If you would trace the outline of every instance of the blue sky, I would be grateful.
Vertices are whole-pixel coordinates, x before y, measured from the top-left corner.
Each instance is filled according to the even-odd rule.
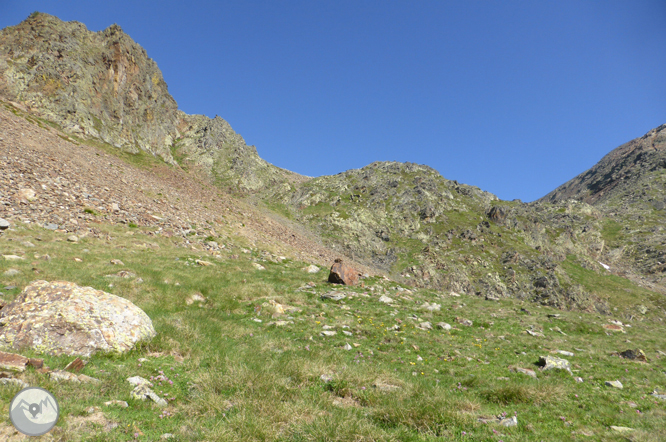
[[[505,199],[535,200],[590,167],[616,147],[666,122],[666,3],[662,0],[420,1],[166,1],[0,1],[0,27],[18,24],[35,10],[84,23],[90,30],[99,31],[117,22],[159,65],[172,94],[184,112],[224,117],[270,163],[309,176],[333,174],[380,160],[416,162],[435,168],[446,178],[480,187]]]

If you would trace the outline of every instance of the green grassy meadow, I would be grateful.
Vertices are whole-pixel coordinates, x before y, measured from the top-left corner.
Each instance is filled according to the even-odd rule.
[[[410,288],[379,277],[366,278],[358,287],[335,286],[327,282],[327,269],[312,275],[303,270],[309,263],[278,259],[260,248],[244,250],[241,240],[233,237],[215,238],[224,247],[218,256],[186,246],[181,239],[150,235],[149,229],[99,224],[100,238],[83,237],[76,243],[66,241],[68,235],[22,224],[0,235],[0,252],[24,256],[22,261],[0,260],[0,289],[6,302],[14,299],[27,284],[37,279],[70,281],[128,298],[151,317],[158,336],[125,355],[98,354],[90,358],[82,373],[101,380],[102,385],[59,383],[29,367],[20,377],[27,383],[49,389],[60,402],[61,418],[49,437],[65,441],[155,441],[168,432],[178,441],[548,441],[571,440],[602,441],[666,441],[666,403],[649,394],[655,389],[666,390],[666,356],[665,325],[654,311],[628,318],[550,309],[512,299],[491,302],[478,297]],[[594,290],[625,306],[627,296],[646,296],[642,289],[621,278],[589,273],[571,261],[566,262],[579,284],[594,284]],[[131,399],[128,377],[139,375],[145,378],[164,376],[161,386],[156,379],[153,390],[169,400],[167,408]],[[571,362],[573,373],[540,370],[535,363],[545,355],[564,357]],[[9,426],[8,404],[21,387],[0,385],[0,421]],[[22,355],[42,357],[51,369],[62,369],[74,358],[39,355],[23,350]],[[636,362],[613,356],[612,352],[641,348],[649,362]],[[499,415],[517,416],[518,425],[512,428],[478,420]],[[630,324],[625,334],[608,332],[602,327],[611,317]],[[114,428],[89,418],[89,407],[99,407]],[[321,300],[321,295],[336,289],[347,296],[341,301]],[[510,371],[510,366],[536,370],[537,378]],[[110,400],[128,401],[128,409],[103,405]],[[422,309],[425,302],[441,304],[439,312]],[[609,380],[621,380],[622,391],[604,385]],[[122,270],[133,272],[137,277],[108,277]],[[194,293],[205,297],[206,302],[186,302]],[[631,427],[631,433],[616,433],[610,426]],[[22,272],[10,277],[1,275],[11,267]],[[378,301],[382,294],[395,300],[390,305]],[[435,327],[441,321],[454,327],[448,331]],[[555,350],[572,351],[576,356],[560,356]],[[472,320],[473,326],[461,325],[456,318]],[[545,337],[527,335],[527,329],[544,333]],[[335,336],[321,336],[327,325]],[[111,259],[120,259],[125,265],[110,265]],[[205,260],[215,265],[201,266],[195,260]],[[254,262],[266,267],[257,271]],[[426,321],[434,328],[420,327]]]

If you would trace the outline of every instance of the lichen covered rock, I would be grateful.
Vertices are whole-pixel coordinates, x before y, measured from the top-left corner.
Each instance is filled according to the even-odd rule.
[[[99,351],[124,353],[133,348],[137,342],[151,339],[156,335],[151,319],[138,307],[126,299],[89,287],[80,287],[71,282],[61,281],[33,281],[15,300],[0,311],[0,347],[15,349],[31,348],[48,354],[89,356]]]

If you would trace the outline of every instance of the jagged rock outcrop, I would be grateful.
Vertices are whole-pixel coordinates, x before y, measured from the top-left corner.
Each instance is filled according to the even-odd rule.
[[[36,13],[18,25],[0,30],[0,95],[7,99],[21,103],[42,117],[58,124],[71,133],[100,139],[114,146],[136,153],[140,149],[161,157],[168,162],[173,162],[169,148],[177,132],[178,115],[176,102],[168,92],[166,84],[155,62],[147,56],[146,51],[137,44],[115,24],[100,32],[91,32],[80,22],[64,22],[48,14]]]

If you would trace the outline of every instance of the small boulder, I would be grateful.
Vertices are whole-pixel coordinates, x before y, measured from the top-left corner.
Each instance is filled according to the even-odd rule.
[[[538,365],[540,365],[544,371],[552,369],[556,369],[565,370],[572,374],[570,362],[564,359],[550,356],[540,356],[539,363]]]
[[[619,353],[619,356],[626,359],[635,360],[643,362],[648,362],[647,356],[646,356],[644,352],[640,349],[633,350],[629,349]]]
[[[614,380],[616,381],[605,381],[605,385],[608,386],[619,389],[623,389],[623,384],[618,380]]]
[[[321,295],[321,299],[324,300],[329,300],[338,301],[346,298],[345,294],[333,291]]]
[[[321,270],[320,269],[318,266],[314,265],[309,265],[309,266],[302,269],[305,271],[311,274],[317,273]]]
[[[456,322],[464,326],[468,326],[468,327],[473,325],[473,323],[471,320],[463,318],[457,317],[456,318]]]
[[[17,349],[29,348],[55,355],[90,356],[98,351],[124,353],[133,348],[137,342],[152,339],[156,334],[150,319],[142,310],[126,299],[89,287],[80,287],[73,283],[64,281],[34,281],[11,303],[0,310],[0,346]]]
[[[440,311],[441,309],[441,304],[434,303],[430,303],[426,302],[419,307],[420,309],[429,311],[433,312],[434,311]]]
[[[385,295],[381,295],[383,296],[380,296],[379,301],[380,302],[384,303],[389,304],[395,301],[391,298]]]
[[[78,242],[79,238],[75,235],[72,235],[67,238],[67,241],[72,242]]]
[[[37,199],[36,194],[36,193],[33,189],[27,188],[23,188],[18,190],[18,199],[23,202],[31,202]]]
[[[10,223],[6,220],[2,218],[0,218],[0,230],[5,230],[9,228],[10,227]]]
[[[360,276],[359,272],[347,265],[339,258],[335,260],[335,261],[331,268],[329,276],[328,281],[332,283],[348,285],[352,285],[352,286],[357,284]]]
[[[4,352],[0,351],[0,369],[22,372],[25,370],[29,362],[29,358],[17,354]]]
[[[257,270],[262,271],[260,270],[265,270],[265,267],[258,263],[252,263],[253,267]]]
[[[17,275],[21,273],[20,270],[12,268],[9,269],[3,273],[4,276],[9,277]]]
[[[450,324],[443,322],[441,322],[436,324],[436,327],[440,329],[445,330],[447,331],[452,329],[452,327]]]

